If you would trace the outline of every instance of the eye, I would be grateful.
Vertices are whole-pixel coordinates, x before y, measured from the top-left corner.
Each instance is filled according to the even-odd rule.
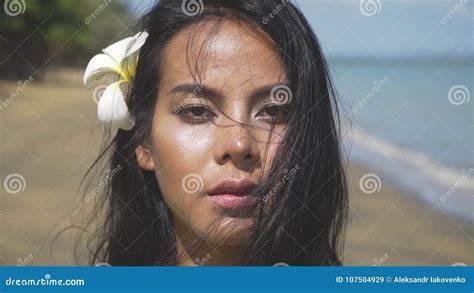
[[[193,124],[197,124],[206,123],[212,120],[212,118],[216,116],[213,112],[206,107],[201,105],[188,105],[182,109],[177,113],[185,122]]]
[[[290,111],[290,107],[287,103],[287,105],[272,105],[265,107],[258,112],[257,116],[268,121],[269,123],[273,123],[277,124],[286,123],[288,119]]]

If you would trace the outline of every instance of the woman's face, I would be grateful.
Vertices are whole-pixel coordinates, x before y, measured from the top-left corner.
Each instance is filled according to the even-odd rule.
[[[169,42],[162,57],[160,70],[162,78],[158,86],[158,96],[152,125],[151,144],[137,148],[137,158],[142,169],[154,171],[164,198],[171,210],[177,233],[183,237],[194,237],[198,234],[211,244],[237,245],[243,244],[249,234],[254,218],[253,214],[245,212],[257,202],[248,193],[265,178],[286,129],[286,103],[272,97],[272,90],[279,89],[288,82],[280,58],[270,42],[247,26],[225,21],[218,32],[208,39],[213,23],[209,21],[198,27],[188,28],[180,32]],[[197,63],[200,80],[196,80],[193,68]],[[191,52],[186,50],[190,37],[192,41]],[[270,131],[272,120],[276,121],[274,129]]]

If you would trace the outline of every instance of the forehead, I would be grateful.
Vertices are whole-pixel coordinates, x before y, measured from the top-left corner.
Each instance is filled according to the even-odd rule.
[[[207,20],[182,30],[175,35],[165,48],[160,69],[168,83],[187,81],[191,78],[198,76],[201,80],[217,82],[222,81],[242,82],[260,80],[266,80],[274,82],[286,80],[286,75],[281,58],[277,52],[274,42],[264,33],[255,26],[248,25],[241,22],[226,20],[221,21],[215,20]]]

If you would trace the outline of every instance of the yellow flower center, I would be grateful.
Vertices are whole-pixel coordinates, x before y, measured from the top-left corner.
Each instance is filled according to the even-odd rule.
[[[122,78],[124,80],[127,82],[132,82],[135,76],[136,72],[138,59],[138,55],[131,58],[128,58],[123,61],[118,69],[118,73]]]

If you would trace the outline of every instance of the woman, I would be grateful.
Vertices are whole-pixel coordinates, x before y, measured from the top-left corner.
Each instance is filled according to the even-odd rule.
[[[98,208],[106,212],[99,231],[98,246],[94,251],[93,262],[106,262],[112,265],[341,265],[343,236],[347,210],[346,184],[340,151],[337,107],[326,64],[316,37],[301,12],[291,2],[264,0],[236,0],[183,1],[161,0],[143,18],[143,33],[128,41],[138,59],[135,72],[133,58],[131,64],[121,63],[120,76],[125,77],[127,69],[131,77],[115,84],[115,90],[122,89],[124,101],[112,100],[113,90],[106,90],[99,102],[99,118],[120,129],[103,151],[93,167],[98,167],[104,159],[113,173],[108,175],[107,185]],[[90,63],[86,75],[86,84],[96,72]],[[128,90],[121,88],[127,81],[131,84]]]

